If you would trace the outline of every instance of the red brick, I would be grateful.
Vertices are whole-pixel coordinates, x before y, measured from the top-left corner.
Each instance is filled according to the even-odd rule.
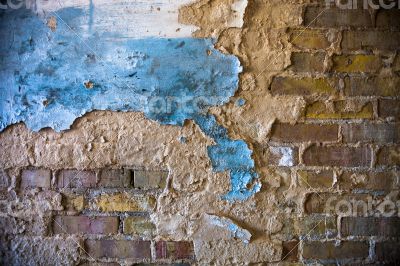
[[[6,171],[4,170],[0,170],[0,188],[3,188],[8,187],[10,182],[9,181],[9,177]]]
[[[400,90],[398,89],[400,85],[400,77],[372,77],[368,78],[362,77],[346,77],[345,80],[345,87],[344,92],[346,96],[381,96],[396,97],[400,96]]]
[[[188,242],[182,241],[176,242],[168,241],[170,242],[162,241],[161,241],[156,243],[156,258],[159,259],[170,259],[174,260],[185,259],[189,259],[194,260],[195,257],[193,244],[192,242]]]
[[[343,141],[349,143],[363,142],[386,143],[398,143],[400,140],[400,124],[378,124],[364,123],[362,124],[346,124],[342,126]]]
[[[109,234],[118,233],[119,221],[118,217],[99,217],[77,216],[57,216],[54,218],[53,229],[54,234]]]
[[[329,193],[311,193],[306,196],[304,207],[307,214],[318,213],[341,214],[362,215],[368,211],[365,203],[368,203],[369,196],[366,194],[347,194],[341,195]],[[350,206],[346,205],[349,204]]]
[[[275,146],[271,146],[263,151],[265,158],[266,164],[270,165],[283,166],[293,166],[298,164],[298,148],[294,147],[289,147],[281,146],[279,147]]]
[[[128,258],[133,259],[151,259],[150,241],[141,241],[119,240],[85,240],[85,249],[89,256],[96,258],[119,258],[124,259]]]
[[[334,243],[336,242],[320,242],[315,241],[304,243],[303,250],[303,258],[308,259],[336,259],[334,260],[343,259],[367,258],[369,254],[369,246],[367,242],[342,241],[339,246]]]
[[[389,262],[394,263],[391,265],[397,265],[397,264],[400,260],[400,242],[398,241],[388,241],[384,242],[380,242],[376,243],[375,249],[376,259],[377,262],[384,262],[388,263]]]
[[[333,186],[333,172],[329,170],[324,170],[320,171],[298,171],[297,173],[298,181],[299,185],[306,188],[319,189],[325,189],[329,188]]]
[[[131,171],[129,170],[115,169],[105,169],[100,172],[100,176],[98,186],[101,187],[127,187],[130,185],[131,181]]]
[[[328,147],[316,146],[314,145],[307,149],[306,150],[303,155],[303,160],[304,164],[311,166],[330,166],[353,167],[359,167],[363,166],[366,167],[370,166],[371,162],[371,150],[367,147],[360,147],[356,148],[350,147]]]
[[[352,52],[362,50],[372,51],[376,50],[391,51],[400,50],[400,32],[395,32],[371,31],[344,31],[341,45],[343,51],[348,52]]]
[[[33,187],[50,188],[51,184],[51,171],[46,169],[28,169],[22,171],[21,182],[21,188]]]
[[[400,10],[396,8],[388,10],[382,9],[380,9],[376,16],[376,26],[379,28],[389,28],[395,30],[396,30],[400,29]]]
[[[381,218],[373,217],[343,217],[341,223],[341,232],[342,236],[371,236],[394,237],[400,237],[400,217],[379,217]],[[397,210],[397,207],[394,208]]]
[[[325,53],[317,53],[313,54],[309,53],[292,53],[291,58],[291,65],[289,68],[290,71],[301,73],[305,72],[310,73],[322,72],[324,71],[324,67]]]
[[[281,261],[295,262],[298,261],[298,252],[299,242],[297,241],[291,241],[287,242],[283,242],[282,245],[282,257]]]
[[[384,147],[379,150],[377,157],[377,163],[378,165],[391,166],[400,166],[400,146],[391,146],[389,147]]]
[[[96,186],[97,181],[96,174],[94,171],[76,170],[63,170],[58,173],[57,187],[60,188],[91,188]]]
[[[365,190],[369,190],[388,191],[397,187],[397,175],[394,171],[376,172],[369,171],[367,172],[355,172],[345,172],[338,178],[339,188],[345,190],[350,191],[359,189]]]
[[[385,99],[381,99],[383,100],[379,100],[378,108],[378,112],[380,117],[385,118],[392,117],[397,120],[400,120],[400,100],[395,100]]]
[[[166,184],[166,182],[168,175],[168,171],[153,171],[139,170],[135,170],[134,173],[134,186],[135,188],[144,189],[153,189],[164,188]]]
[[[336,27],[371,27],[373,26],[371,17],[368,10],[356,9],[343,9],[333,8],[327,9],[323,7],[311,7],[311,6],[306,9],[304,16],[303,24],[304,26],[317,27],[331,28]]]
[[[274,124],[272,129],[272,133],[271,140],[279,142],[309,142],[333,142],[338,140],[338,125],[329,125],[307,124],[297,124],[293,125],[289,124]]]

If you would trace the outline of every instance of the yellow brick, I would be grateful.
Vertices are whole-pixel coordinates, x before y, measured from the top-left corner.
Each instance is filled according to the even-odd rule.
[[[132,217],[127,217],[124,221],[123,230],[125,235],[126,234],[141,235],[150,236],[152,235],[155,229],[155,225],[151,222],[149,218],[138,216],[139,217],[134,216]]]
[[[341,56],[335,56],[333,59],[333,70],[337,72],[347,72],[351,73],[360,72],[374,73],[379,71],[382,65],[382,61],[378,56],[372,55],[345,55]]]
[[[292,30],[290,33],[290,42],[295,46],[299,48],[308,49],[324,49],[328,48],[331,44],[328,39],[328,35],[326,30],[314,30],[306,29],[308,30],[301,29],[297,29],[299,30]]]
[[[328,109],[325,103],[321,102],[315,102],[307,106],[306,111],[306,118],[317,119],[373,119],[373,108],[372,103],[367,103],[363,105],[357,110],[347,110],[345,101],[338,101],[333,103],[334,110]]]
[[[91,207],[95,209],[99,209],[100,211],[111,212],[115,211],[118,212],[139,212],[150,211],[154,209],[155,205],[155,199],[150,196],[134,195],[130,195],[127,193],[119,193],[115,194],[104,194],[97,197],[94,201]]]
[[[65,210],[72,211],[82,211],[85,207],[85,199],[83,195],[69,194],[63,194],[63,205],[65,208]]]

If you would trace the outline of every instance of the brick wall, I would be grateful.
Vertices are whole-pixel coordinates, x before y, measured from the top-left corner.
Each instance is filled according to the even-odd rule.
[[[11,182],[10,178],[6,171],[1,171],[1,195],[4,205],[9,204],[13,205],[15,196],[22,197],[29,195],[31,201],[43,206],[32,206],[32,212],[26,210],[26,214],[4,217],[0,217],[1,232],[2,240],[12,246],[12,241],[26,235],[39,242],[46,243],[50,239],[69,238],[73,237],[79,260],[70,258],[64,263],[69,264],[82,263],[82,265],[96,261],[103,261],[105,265],[115,265],[120,262],[172,263],[176,261],[184,265],[193,261],[195,257],[192,242],[188,241],[164,241],[156,238],[156,229],[149,216],[155,211],[156,199],[166,184],[168,171],[152,171],[128,169],[102,169],[88,170],[66,169],[53,171],[48,169],[36,168],[20,169],[17,184],[18,196],[5,189]],[[11,249],[1,249],[3,262],[18,264],[18,257],[12,257]],[[47,258],[44,263],[58,262],[53,258]],[[38,263],[37,254],[32,254],[34,259],[33,263]],[[22,244],[31,245],[25,238]],[[49,243],[48,248],[55,248]],[[35,214],[46,217],[35,217]],[[61,249],[66,248],[61,244]]]
[[[244,67],[243,80],[252,75],[256,83],[253,87],[241,85],[237,95],[246,99],[242,115],[246,118],[246,108],[262,110],[240,126],[241,120],[224,124],[230,134],[242,136],[252,149],[262,188],[247,201],[231,203],[220,198],[229,188],[229,179],[223,174],[211,173],[205,136],[190,122],[180,128],[154,126],[142,117],[130,119],[129,114],[93,113],[82,118],[72,130],[61,134],[45,131],[33,134],[38,139],[34,144],[18,145],[27,141],[32,133],[16,125],[0,135],[1,160],[0,183],[0,263],[7,265],[50,265],[54,264],[79,265],[191,265],[295,265],[300,264],[349,265],[392,265],[400,261],[400,203],[399,199],[400,135],[400,10],[326,9],[322,0],[317,4],[306,1],[249,1],[244,26],[240,33],[230,29],[222,32],[218,44],[239,57]],[[243,243],[240,234],[225,231],[204,219],[205,214],[229,218],[234,228],[246,229],[251,236],[249,243]],[[253,135],[254,128],[263,124],[263,105],[270,105],[274,115],[271,130],[261,140]],[[281,114],[294,112],[296,102],[301,102],[300,114],[292,120]],[[235,111],[231,105],[218,117],[219,123]],[[204,4],[204,17],[214,6]],[[121,138],[113,142],[112,137],[118,129]],[[76,169],[59,165],[80,165]],[[282,107],[270,98],[286,104]],[[266,60],[274,63],[267,68]]]

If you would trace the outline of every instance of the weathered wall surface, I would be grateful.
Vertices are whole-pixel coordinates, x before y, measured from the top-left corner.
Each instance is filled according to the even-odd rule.
[[[400,61],[399,10],[340,10],[336,8],[325,9],[325,2],[311,3],[307,1],[242,1],[204,0],[180,7],[179,18],[181,23],[198,26],[193,35],[199,38],[217,37],[216,49],[238,57],[243,67],[238,90],[227,104],[209,109],[219,124],[226,128],[231,140],[244,140],[251,151],[261,188],[255,193],[253,181],[239,179],[251,193],[248,199],[232,201],[221,198],[232,190],[232,176],[227,172],[216,172],[207,147],[216,143],[216,139],[194,121],[188,120],[181,126],[163,125],[137,112],[93,111],[76,120],[70,129],[58,133],[46,128],[34,133],[22,123],[9,126],[0,135],[0,208],[1,262],[6,265],[81,265],[101,264],[114,265],[181,263],[204,265],[226,265],[269,264],[293,265],[307,263],[336,264],[366,264],[393,263],[399,260],[399,242],[400,226],[398,197],[399,179],[399,136],[400,100],[399,81]]]

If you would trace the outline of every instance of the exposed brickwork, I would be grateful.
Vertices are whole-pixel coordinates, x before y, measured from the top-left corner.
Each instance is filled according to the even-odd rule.
[[[306,150],[303,155],[303,161],[306,165],[315,166],[330,166],[353,167],[369,167],[371,163],[371,151],[369,147],[359,147],[355,148],[351,147],[330,147],[312,146]]]
[[[380,242],[376,243],[375,249],[376,259],[377,262],[396,263],[400,262],[400,251],[399,253],[400,247],[400,243],[397,241],[387,241],[385,242]]]
[[[286,124],[275,124],[272,129],[272,133],[271,140],[281,142],[290,142],[294,143],[301,142],[306,142],[310,141],[315,142],[334,142],[338,140],[338,125],[329,125],[305,124],[298,124],[294,125]]]
[[[123,226],[123,230],[124,234],[135,235],[139,235],[152,236],[154,233],[156,228],[149,218],[140,216],[132,216],[124,219]]]
[[[156,258],[159,259],[171,259],[175,260],[184,259],[194,259],[194,248],[192,243],[190,242],[169,242],[161,241],[156,243]]]
[[[341,189],[349,191],[358,189],[376,191],[389,191],[398,187],[397,180],[397,175],[399,174],[394,171],[373,172],[369,171],[344,171],[338,179],[339,186]]]
[[[351,52],[363,50],[371,51],[377,49],[384,51],[387,50],[391,51],[400,49],[400,32],[388,32],[376,31],[343,31],[343,37],[341,46],[343,51],[347,52]]]
[[[119,221],[118,217],[99,217],[77,216],[57,216],[54,218],[53,229],[54,234],[114,234],[118,233]]]
[[[297,72],[305,72],[303,73],[309,72],[314,73],[318,72],[322,72],[324,71],[324,67],[323,63],[325,58],[325,53],[317,53],[313,54],[307,53],[293,53],[291,59],[292,65],[288,68],[292,71]]]
[[[339,82],[334,79],[330,79],[322,78],[316,79],[304,77],[303,78],[281,77],[275,77],[272,82],[271,87],[271,93],[275,95],[299,95],[303,96],[316,95],[328,96],[337,94],[338,90],[334,86]]]
[[[383,118],[393,118],[396,120],[400,120],[400,100],[382,99],[380,101],[379,99],[378,112],[380,117]]]
[[[400,124],[387,124],[389,123],[380,124],[364,123],[362,124],[347,124],[342,126],[343,141],[349,143],[363,142],[376,143],[398,143],[400,140]]]
[[[373,106],[371,102],[360,102],[356,104],[356,107],[353,107],[354,102],[339,101],[325,102],[317,101],[312,103],[307,106],[305,114],[306,118],[315,119],[372,119],[374,115]]]
[[[118,240],[85,240],[85,249],[89,256],[96,258],[119,258],[146,259],[150,259],[151,257],[150,241],[140,241]]]
[[[45,188],[49,188],[51,184],[51,171],[46,169],[27,169],[29,170],[24,170],[22,171],[21,182],[21,188],[27,188],[29,187],[34,188],[38,187]]]
[[[400,146],[392,146],[390,147],[383,147],[379,150],[377,159],[377,163],[378,165],[387,166],[400,166]]]
[[[384,217],[380,218],[372,217],[343,217],[341,223],[341,234],[344,236],[371,236],[394,237],[400,237],[400,218],[396,217]]]
[[[298,171],[297,173],[298,181],[299,185],[307,188],[311,188],[315,189],[317,188],[321,189],[325,189],[329,188],[333,186],[333,171],[329,170],[312,171],[308,171],[302,170],[304,171]]]
[[[297,241],[291,241],[289,242],[285,242],[281,245],[283,245],[282,256],[282,261],[287,261],[294,262],[298,261],[298,252],[299,242]]]
[[[290,31],[290,42],[296,47],[300,49],[315,49],[319,50],[322,49],[326,49],[331,46],[332,41],[330,39],[330,34],[327,30],[313,29],[294,29]]]
[[[306,8],[303,25],[305,26],[320,27],[330,28],[341,27],[372,27],[372,20],[370,14],[368,10],[356,9],[339,9],[333,8],[327,9],[324,7],[315,7],[311,6]]]
[[[134,179],[133,183],[135,188],[144,189],[157,189],[165,187],[167,176],[168,178],[168,172],[166,171],[145,171],[135,170],[134,173]]]
[[[102,211],[109,212],[141,212],[150,211],[154,209],[155,203],[155,199],[151,196],[134,195],[134,196],[130,195],[127,193],[118,193],[114,194],[104,194],[97,197],[90,203],[93,209],[98,209]]]
[[[96,172],[95,171],[91,171],[85,170],[84,171],[71,169],[72,170],[63,170],[58,173],[57,180],[57,187],[60,188],[78,188],[82,187],[87,188],[95,187],[97,182]]]
[[[339,245],[337,245],[333,242],[310,242],[304,243],[303,252],[303,257],[306,259],[341,259],[360,258],[364,258],[368,257],[369,253],[369,246],[367,242],[344,241]]]
[[[98,185],[102,187],[127,187],[130,185],[131,179],[131,171],[127,170],[113,169],[109,169],[111,170],[105,170],[101,171],[100,176],[100,180]]]
[[[362,77],[353,76],[345,78],[345,87],[344,92],[346,96],[381,96],[396,97],[400,96],[400,91],[397,89],[400,85],[400,78],[395,76],[393,77],[371,77],[367,79]]]

